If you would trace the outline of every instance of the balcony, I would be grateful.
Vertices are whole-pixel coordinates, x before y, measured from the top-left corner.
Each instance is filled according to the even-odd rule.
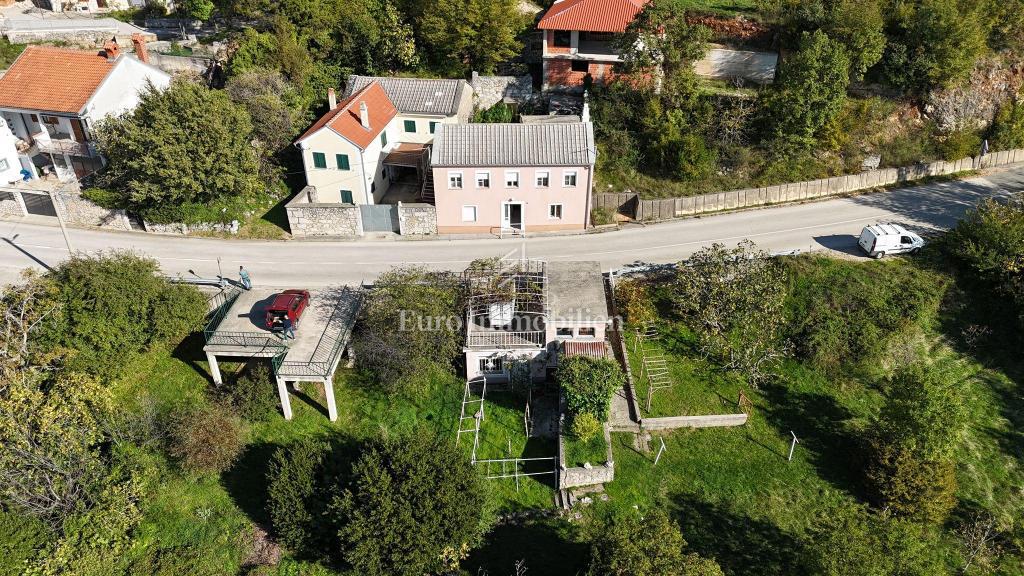
[[[583,40],[581,39],[578,44],[578,48],[576,52],[578,56],[587,56],[600,57],[604,59],[612,58],[618,61],[618,53],[611,41],[601,41]]]
[[[76,156],[92,158],[98,158],[100,155],[93,144],[89,142],[77,142],[69,138],[52,138],[47,140],[41,139],[37,139],[32,147],[37,153],[52,154],[66,154],[72,156]]]

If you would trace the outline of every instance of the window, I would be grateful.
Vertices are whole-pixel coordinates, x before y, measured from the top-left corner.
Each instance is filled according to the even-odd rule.
[[[556,336],[565,337],[573,337],[573,328],[556,328]]]
[[[376,183],[375,182],[371,182],[371,194],[375,193],[376,185]]]
[[[563,206],[562,204],[550,204],[549,207],[549,219],[561,219]]]
[[[476,184],[477,188],[489,188],[490,184],[490,177],[489,172],[476,172]]]
[[[545,171],[537,171],[536,174],[536,187],[548,187],[550,183],[550,178],[549,172]]]
[[[571,46],[571,31],[557,30],[553,32],[553,43],[555,47],[567,48]]]
[[[463,189],[463,176],[461,172],[449,172],[449,181],[448,185],[449,189]]]
[[[350,165],[348,155],[344,154],[336,154],[336,165],[339,170],[350,170]]]
[[[571,72],[581,72],[585,73],[589,72],[589,62],[585,60],[571,60]]]
[[[593,337],[596,335],[596,331],[594,327],[580,327],[578,330],[578,337]]]
[[[509,188],[519,188],[519,172],[510,171],[505,173],[506,187]]]
[[[413,120],[404,120],[403,125],[405,133],[414,133],[417,131],[416,122]]]
[[[577,172],[574,170],[570,171],[565,171],[563,174],[563,187],[575,187],[577,184]]]
[[[9,168],[9,164],[7,159],[0,159],[0,171],[3,171],[8,169]]]
[[[912,244],[913,240],[908,236],[902,236],[901,239],[901,243],[904,244]]]
[[[324,153],[318,152],[312,152],[314,167],[318,169],[326,169],[327,166],[326,161],[326,157]]]
[[[482,373],[498,373],[502,372],[503,362],[503,358],[499,357],[492,358],[481,358],[479,361],[479,371]]]
[[[437,126],[438,122],[434,121],[430,121],[432,122],[429,122],[429,130],[430,134],[434,134]]]
[[[475,222],[477,219],[477,206],[473,205],[466,205],[462,207],[462,221],[467,222]]]
[[[386,131],[382,132],[381,131],[380,140],[381,146],[383,147],[387,145],[387,136]]]
[[[341,201],[343,203],[352,204],[354,203],[352,191],[344,189],[340,191]]]
[[[57,117],[44,115],[42,117],[42,122],[45,124],[54,125],[54,126],[59,124],[59,120]]]

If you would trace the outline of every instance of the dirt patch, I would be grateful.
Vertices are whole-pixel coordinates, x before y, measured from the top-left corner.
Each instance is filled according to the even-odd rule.
[[[249,536],[248,549],[248,553],[242,563],[242,567],[249,568],[253,568],[259,566],[275,566],[280,562],[282,553],[280,546],[271,538],[267,532],[256,525]]]
[[[699,14],[687,14],[687,22],[691,25],[702,25],[707,27],[711,30],[714,41],[732,45],[759,46],[765,47],[771,44],[775,31],[770,27],[758,21],[742,17],[730,18]]]

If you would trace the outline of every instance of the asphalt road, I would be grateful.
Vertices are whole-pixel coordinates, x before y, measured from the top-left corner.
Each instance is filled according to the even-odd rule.
[[[74,249],[91,253],[111,249],[130,249],[156,258],[167,274],[187,274],[190,269],[203,276],[216,276],[219,264],[227,276],[236,273],[239,265],[245,265],[257,285],[280,287],[315,287],[371,281],[381,272],[399,264],[421,264],[440,269],[461,269],[472,260],[526,249],[528,256],[552,260],[599,260],[605,270],[633,264],[674,262],[711,243],[734,244],[747,237],[769,251],[807,250],[828,251],[859,257],[855,239],[864,225],[880,221],[897,221],[923,234],[951,227],[964,212],[985,197],[1024,191],[1024,166],[966,180],[908,188],[855,197],[706,216],[603,233],[570,236],[509,239],[394,241],[253,241],[160,236],[151,234],[70,229]],[[0,220],[0,284],[16,281],[22,269],[57,264],[69,255],[58,227]]]

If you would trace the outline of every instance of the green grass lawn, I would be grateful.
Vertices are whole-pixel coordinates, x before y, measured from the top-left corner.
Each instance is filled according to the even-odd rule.
[[[701,12],[704,12],[731,17],[740,15],[749,16],[755,15],[759,12],[756,0],[687,0],[684,3],[688,9]]]
[[[583,441],[570,434],[566,436],[564,443],[565,453],[565,462],[567,467],[577,467],[582,466],[587,462],[595,466],[603,464],[607,461],[607,446],[605,442],[603,433],[599,433],[587,441]]]

